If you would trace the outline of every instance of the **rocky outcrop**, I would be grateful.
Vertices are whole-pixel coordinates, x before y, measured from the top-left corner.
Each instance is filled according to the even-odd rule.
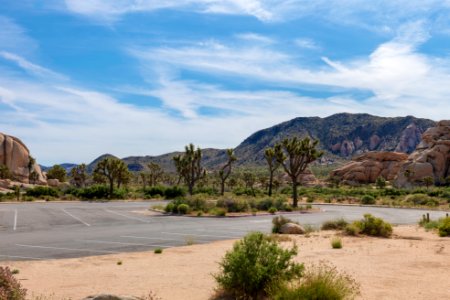
[[[379,176],[389,181],[394,180],[403,163],[408,159],[408,155],[404,153],[390,152],[368,152],[356,157],[349,163],[340,168],[335,170],[330,173],[330,177],[338,179],[341,182],[347,184],[363,184],[374,183]]]
[[[408,126],[407,127],[402,133],[400,137],[399,143],[397,145],[395,151],[398,152],[410,153],[414,151],[421,141],[421,137],[422,133],[421,129],[417,127],[417,125],[413,123]]]
[[[27,147],[22,141],[15,137],[10,136],[0,133],[0,163],[8,168],[14,180],[23,183],[29,183],[29,176],[31,171],[36,173],[35,183],[41,184],[45,184],[46,180],[40,169],[39,165],[35,163],[29,168],[30,157],[30,153]]]
[[[298,182],[299,182],[301,186],[313,186],[320,185],[320,182],[312,172],[310,169],[306,169],[298,178],[299,179]]]
[[[443,180],[450,175],[450,120],[439,121],[436,127],[429,128],[422,136],[422,140],[413,153],[408,158],[407,162],[404,163],[395,180],[395,185],[399,187],[409,187],[418,183],[423,182],[424,178],[430,177],[437,183]]]

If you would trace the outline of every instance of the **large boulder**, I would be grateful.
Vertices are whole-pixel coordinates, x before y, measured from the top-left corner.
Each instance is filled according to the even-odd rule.
[[[344,183],[352,185],[357,184],[363,184],[374,183],[379,176],[389,181],[394,179],[402,165],[407,160],[408,155],[404,153],[392,152],[368,152],[354,158],[351,162],[331,172],[329,177],[335,178]]]
[[[29,178],[30,170],[29,165],[30,159],[30,153],[27,147],[22,141],[15,137],[0,133],[0,164],[4,165],[8,168],[12,175],[14,180],[23,183],[29,183]],[[46,180],[38,164],[34,163],[31,167],[31,171],[36,172],[37,176],[35,183],[40,184],[45,184]]]
[[[408,158],[399,171],[395,180],[395,185],[399,187],[410,187],[418,183],[423,182],[423,179],[430,176],[436,183],[444,180],[450,175],[450,120],[439,121],[436,127],[429,128],[422,136],[422,140],[413,153]]]
[[[305,229],[300,225],[295,223],[286,223],[281,226],[279,231],[280,231],[281,234],[303,234],[305,233]]]

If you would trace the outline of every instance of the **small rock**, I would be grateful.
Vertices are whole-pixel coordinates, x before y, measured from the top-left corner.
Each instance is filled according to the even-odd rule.
[[[138,300],[140,299],[135,297],[129,296],[120,296],[108,294],[101,294],[97,295],[89,296],[83,299],[84,300]]]

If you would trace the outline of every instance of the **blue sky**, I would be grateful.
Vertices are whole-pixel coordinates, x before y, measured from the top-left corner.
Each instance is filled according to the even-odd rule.
[[[132,155],[155,155],[183,149],[185,144],[192,142],[202,147],[228,148],[237,146],[243,139],[255,131],[300,116],[325,116],[340,112],[361,112],[384,116],[402,116],[411,115],[437,120],[450,118],[450,1],[362,0],[147,0],[0,0],[0,131],[21,138],[41,164],[49,165],[64,162],[89,162],[99,155],[107,152],[122,157]]]

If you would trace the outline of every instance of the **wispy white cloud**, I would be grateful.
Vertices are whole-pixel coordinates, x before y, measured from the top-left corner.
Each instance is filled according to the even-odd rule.
[[[314,40],[306,38],[298,38],[294,40],[295,45],[296,45],[301,48],[309,49],[314,50],[320,50],[321,48]]]
[[[237,34],[236,37],[242,40],[259,43],[266,44],[271,44],[275,42],[275,40],[274,39],[264,35],[253,33],[240,33],[242,34]]]
[[[0,15],[0,50],[7,51],[23,53],[30,53],[37,49],[37,43],[32,39],[28,36],[26,30],[10,18],[6,17]]]
[[[32,63],[26,59],[16,54],[4,51],[0,51],[0,58],[6,59],[15,63],[21,68],[30,74],[42,77],[63,80],[67,80],[67,77],[52,71],[39,65]]]

